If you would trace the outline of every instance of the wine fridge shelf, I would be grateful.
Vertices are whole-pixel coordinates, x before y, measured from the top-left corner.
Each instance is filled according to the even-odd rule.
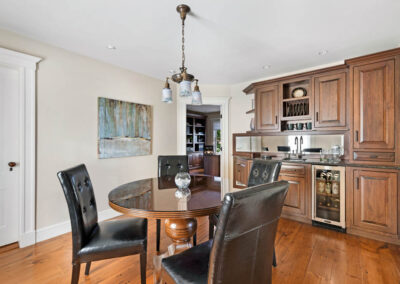
[[[338,213],[340,210],[340,208],[332,207],[330,207],[322,205],[318,205],[317,208],[318,209],[333,211],[337,211]]]

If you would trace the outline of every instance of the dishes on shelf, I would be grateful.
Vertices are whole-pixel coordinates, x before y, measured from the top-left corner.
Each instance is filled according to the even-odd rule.
[[[307,95],[307,90],[305,88],[299,87],[294,89],[293,90],[291,94],[293,98],[299,98],[303,97]]]
[[[286,104],[285,111],[286,109],[285,117],[300,116],[308,115],[309,113],[309,105],[308,101],[294,101],[292,102],[286,102]]]

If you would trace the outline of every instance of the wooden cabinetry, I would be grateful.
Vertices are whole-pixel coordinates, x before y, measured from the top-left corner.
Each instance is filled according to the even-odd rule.
[[[242,157],[237,157],[239,156],[235,157],[234,157],[233,178],[233,187],[236,188],[246,188],[248,183],[248,179],[250,172],[252,164],[252,160]]]
[[[398,173],[394,171],[360,168],[347,168],[347,183],[346,187],[347,193],[347,220],[348,232],[356,234],[388,241],[394,242],[398,241],[397,235],[398,233],[397,217],[398,207]]]
[[[354,149],[371,149],[394,150],[395,132],[395,123],[394,105],[395,97],[394,93],[395,83],[394,69],[395,63],[394,59],[375,62],[359,64],[351,67],[353,74],[354,125],[353,134],[354,139],[353,146]]]
[[[282,211],[282,216],[285,217],[303,222],[311,222],[309,211],[309,200],[311,196],[311,188],[308,182],[308,173],[311,170],[308,165],[297,165],[283,164],[280,175],[278,180],[283,180],[288,181],[289,187]]]
[[[255,98],[255,102],[256,106],[255,110],[256,130],[260,130],[263,131],[267,130],[272,131],[279,131],[279,106],[278,85],[270,85],[262,87],[256,91]]]
[[[314,93],[314,128],[344,128],[346,125],[346,77],[347,73],[344,71],[334,73],[318,75],[313,77]]]
[[[189,169],[194,169],[203,168],[203,152],[194,152],[188,154],[189,165]]]
[[[203,156],[204,166],[204,174],[207,175],[216,176],[220,176],[220,156],[218,155],[205,155]]]

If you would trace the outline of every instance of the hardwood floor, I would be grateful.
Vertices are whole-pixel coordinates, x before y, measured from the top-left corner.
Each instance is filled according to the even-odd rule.
[[[400,247],[359,237],[353,236],[284,219],[281,219],[276,239],[277,267],[273,269],[273,283],[337,283],[341,284],[350,283],[400,283]],[[71,255],[72,243],[70,234],[66,234],[30,247],[10,250],[0,254],[0,283],[70,283],[71,269]],[[94,262],[89,276],[84,276],[84,266],[81,270],[80,283],[140,283],[139,268],[139,255]],[[149,221],[148,261],[147,266],[147,283],[153,283],[152,270],[153,266],[152,259],[155,252],[155,221]],[[198,243],[208,239],[208,218],[199,218]],[[161,243],[162,251],[171,243],[163,233]]]

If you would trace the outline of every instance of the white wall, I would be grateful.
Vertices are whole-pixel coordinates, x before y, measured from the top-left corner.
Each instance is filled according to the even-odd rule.
[[[0,29],[0,46],[44,58],[38,65],[37,78],[37,225],[38,229],[69,220],[66,202],[56,175],[58,171],[84,162],[88,168],[94,186],[99,212],[108,208],[108,192],[116,186],[133,180],[156,176],[157,172],[157,156],[161,154],[176,154],[176,104],[165,104],[160,101],[162,89],[164,82],[60,49],[28,39]],[[149,104],[153,106],[153,154],[148,156],[98,160],[97,155],[97,97],[105,97],[139,103]]]

